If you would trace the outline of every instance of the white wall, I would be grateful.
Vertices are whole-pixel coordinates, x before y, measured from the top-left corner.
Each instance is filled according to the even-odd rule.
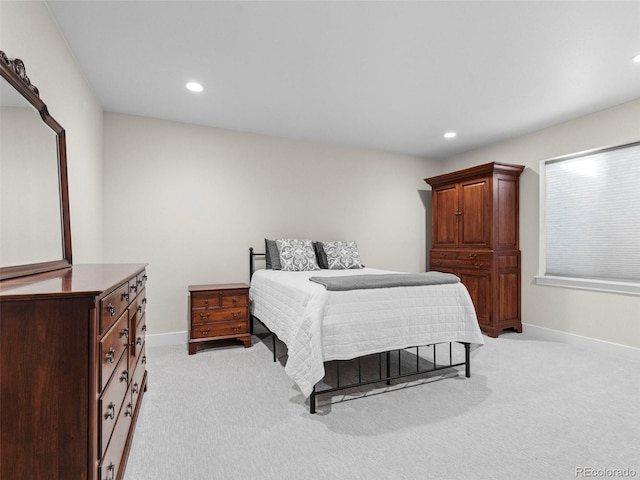
[[[0,48],[11,58],[19,58],[24,61],[27,75],[39,90],[42,99],[47,105],[49,112],[66,130],[73,257],[74,263],[93,263],[102,261],[102,108],[85,80],[43,1],[9,1],[1,0],[0,5]]]
[[[522,255],[522,302],[523,322],[537,326],[639,348],[640,344],[640,296],[604,293],[535,285],[534,276],[538,274],[539,258],[539,161],[558,156],[600,147],[618,145],[640,140],[640,99],[506,142],[468,153],[447,161],[442,173],[493,161],[526,165],[521,178],[520,203],[520,236]],[[639,205],[629,205],[636,212]]]
[[[440,168],[437,162],[414,157],[243,133],[106,112],[104,122],[105,141],[104,200],[105,210],[104,241],[106,262],[149,262],[149,334],[187,330],[187,289],[190,284],[249,282],[248,247],[264,252],[264,238],[307,238],[321,240],[356,240],[364,263],[368,266],[409,271],[422,271],[425,267],[427,209],[425,195],[428,187],[422,179]]]

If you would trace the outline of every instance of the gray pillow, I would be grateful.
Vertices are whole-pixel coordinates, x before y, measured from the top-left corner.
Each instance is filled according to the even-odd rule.
[[[266,266],[267,269],[280,270],[282,269],[280,262],[279,254],[276,242],[275,240],[269,240],[265,238]]]
[[[316,254],[318,266],[322,269],[328,269],[327,257],[323,249],[323,242],[318,241],[314,241],[313,244]]]

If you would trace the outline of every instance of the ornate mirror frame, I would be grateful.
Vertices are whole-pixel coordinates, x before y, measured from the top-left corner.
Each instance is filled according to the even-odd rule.
[[[55,132],[57,140],[58,183],[59,187],[61,226],[62,259],[58,260],[4,267],[0,267],[0,280],[47,272],[72,267],[72,253],[69,208],[66,145],[65,129],[49,114],[46,105],[40,98],[38,89],[32,84],[26,73],[23,62],[19,59],[9,59],[4,52],[0,50],[0,75],[23,96],[39,113],[44,123]]]

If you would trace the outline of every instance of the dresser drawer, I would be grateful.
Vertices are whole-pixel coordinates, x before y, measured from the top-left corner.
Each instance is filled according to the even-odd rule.
[[[191,327],[191,338],[203,338],[244,334],[248,334],[248,321],[211,323]]]
[[[147,300],[146,293],[146,288],[141,288],[143,289],[139,291],[138,297],[136,298],[138,310],[139,310],[139,315],[143,315],[146,309]]]
[[[230,321],[235,320],[248,319],[248,307],[239,307],[237,308],[228,308],[192,310],[192,324],[199,324],[213,322]]]
[[[146,354],[145,345],[143,344],[140,350],[140,353],[137,358],[137,362],[135,366],[133,373],[131,385],[131,400],[134,410],[137,406],[139,396],[140,397],[143,386],[144,376],[146,369]]]
[[[131,390],[126,390],[125,398],[116,421],[114,429],[106,450],[102,449],[104,453],[99,469],[99,478],[102,480],[113,480],[117,478],[117,474],[123,460],[122,456],[131,424],[133,409],[130,396]]]
[[[227,290],[223,291],[192,292],[192,308],[218,308],[225,307],[248,306],[248,295],[246,290]]]
[[[129,283],[125,282],[119,287],[100,301],[101,306],[100,315],[100,333],[105,332],[120,316],[124,312],[128,305],[131,297],[129,293]]]
[[[117,418],[124,400],[128,387],[129,376],[127,355],[125,353],[120,359],[115,370],[115,374],[101,396],[99,404],[100,420],[100,440],[99,449],[100,455],[104,452],[108,443],[116,423]]]
[[[105,388],[114,369],[117,363],[129,342],[128,314],[125,312],[100,341],[99,349],[101,362],[100,377],[101,390]]]

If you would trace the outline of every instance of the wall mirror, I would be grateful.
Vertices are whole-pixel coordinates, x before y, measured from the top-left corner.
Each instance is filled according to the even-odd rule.
[[[65,131],[50,115],[35,86],[31,84],[21,60],[8,58],[4,52],[0,51],[0,69],[1,73],[0,94],[0,280],[71,267],[72,263],[68,192]]]

